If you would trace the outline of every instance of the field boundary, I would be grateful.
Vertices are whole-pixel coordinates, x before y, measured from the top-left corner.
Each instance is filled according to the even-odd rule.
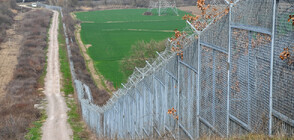
[[[81,27],[79,23],[75,28],[75,36],[78,42],[79,47],[81,50],[82,55],[84,58],[85,63],[86,61],[86,65],[88,70],[91,74],[91,76],[95,82],[96,86],[100,89],[105,90],[111,95],[114,90],[115,92],[115,88],[111,84],[107,84],[110,83],[104,78],[102,74],[100,74],[98,68],[95,68],[93,60],[90,57],[87,52],[87,50],[90,44],[84,44],[82,41],[80,33],[81,29]],[[73,13],[71,13],[72,18],[75,20],[77,20]]]
[[[107,80],[113,83],[114,87],[122,87],[121,84],[127,80],[128,75],[123,72],[122,67],[123,67],[121,62],[130,56],[131,49],[137,42],[143,40],[149,42],[152,40],[159,41],[165,40],[169,37],[173,35],[175,29],[180,28],[181,31],[186,25],[185,21],[179,16],[161,16],[153,15],[151,16],[141,15],[148,9],[142,8],[138,9],[128,9],[108,11],[97,11],[74,13],[76,18],[77,18],[81,21],[79,29],[81,29],[80,33],[80,37],[82,40],[87,53],[93,61],[94,66],[99,75],[100,73]],[[188,13],[183,11],[179,11],[180,15],[183,16]],[[87,44],[92,45],[89,49]],[[90,20],[93,23],[89,23]],[[86,21],[87,23],[82,22]]]

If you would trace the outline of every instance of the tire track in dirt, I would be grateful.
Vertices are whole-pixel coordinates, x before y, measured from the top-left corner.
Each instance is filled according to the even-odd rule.
[[[59,23],[58,18],[58,12],[54,11],[53,10],[54,13],[52,19],[52,24],[49,31],[49,43],[48,52],[47,73],[45,79],[45,94],[48,101],[48,104],[46,109],[48,117],[42,128],[43,136],[42,135],[42,140],[67,140],[71,139],[72,131],[68,123],[67,122],[67,111],[68,109],[64,98],[61,94],[60,89],[60,80],[59,57],[59,53],[58,38],[57,40],[58,34],[58,27]]]

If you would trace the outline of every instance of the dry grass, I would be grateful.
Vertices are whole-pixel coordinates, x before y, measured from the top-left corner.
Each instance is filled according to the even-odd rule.
[[[13,77],[13,71],[18,62],[17,59],[18,54],[19,56],[19,50],[22,42],[23,36],[16,32],[16,30],[12,28],[18,25],[17,23],[14,23],[10,29],[6,30],[6,34],[5,38],[9,38],[2,43],[0,43],[0,101],[4,95],[6,95],[5,87],[6,87],[9,82]]]
[[[10,0],[12,1],[6,1],[0,2],[0,43],[4,41],[6,34],[6,32],[5,32],[13,23],[13,18],[16,14],[15,11],[16,11],[15,9],[17,8],[15,4],[16,4],[14,0]]]
[[[12,80],[8,85],[6,89],[7,93],[3,100],[0,101],[0,117],[1,115],[0,124],[0,139],[23,139],[31,123],[39,118],[40,114],[39,110],[34,108],[34,104],[40,103],[39,102],[43,95],[37,89],[43,86],[42,82],[39,81],[40,77],[41,77],[45,67],[46,61],[47,35],[47,30],[49,26],[52,13],[48,11],[44,10],[37,10],[26,13],[20,29],[19,30],[20,34],[24,35],[23,43],[20,48],[20,54],[18,58],[18,63],[14,71],[14,75]]]

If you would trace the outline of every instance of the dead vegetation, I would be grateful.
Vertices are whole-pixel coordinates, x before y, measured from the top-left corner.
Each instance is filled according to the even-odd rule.
[[[5,97],[0,101],[0,117],[1,115],[0,124],[0,139],[24,139],[24,136],[33,121],[37,120],[40,116],[39,110],[34,108],[35,104],[39,103],[42,97],[42,95],[38,89],[43,87],[42,79],[40,80],[45,69],[46,59],[47,37],[47,30],[49,27],[52,14],[50,11],[44,10],[37,10],[33,11],[29,11],[24,15],[24,19],[20,26],[17,32],[24,35],[23,42],[20,48],[20,54],[18,58],[18,63],[15,69],[13,78],[10,82],[6,88],[7,93]]]
[[[13,23],[13,18],[16,14],[15,12],[17,8],[15,0],[10,0],[12,1],[6,1],[0,2],[0,42],[1,44],[4,40],[6,35],[6,31]]]
[[[19,50],[22,43],[23,35],[19,34],[17,31],[19,23],[22,19],[22,13],[18,12],[16,16],[14,17],[15,21],[14,22],[10,27],[9,29],[5,30],[4,29],[6,36],[5,34],[4,40],[1,44],[0,42],[0,101],[4,95],[6,95],[5,87],[7,86],[7,85],[11,80],[13,76],[13,71],[18,62],[17,59],[17,58],[19,54]]]
[[[93,98],[94,103],[98,105],[102,105],[106,103],[110,97],[110,96],[107,92],[107,91],[99,89],[95,84],[95,83],[90,74],[86,66],[86,64],[82,55],[79,47],[77,44],[77,40],[75,39],[75,35],[74,30],[75,32],[75,26],[77,23],[71,16],[69,12],[70,10],[64,10],[63,12],[64,16],[63,21],[66,25],[67,29],[66,29],[69,39],[72,56],[71,59],[73,61],[75,70],[77,77],[77,79],[81,80],[81,81],[89,86],[91,90]]]

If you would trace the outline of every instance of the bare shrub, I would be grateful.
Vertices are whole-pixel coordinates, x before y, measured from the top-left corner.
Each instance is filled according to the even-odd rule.
[[[152,15],[152,12],[144,12],[143,15]]]
[[[10,10],[13,9],[18,9],[17,5],[16,4],[15,0],[10,0],[8,1],[1,1],[0,4],[0,43],[4,41],[6,34],[6,30],[11,26],[13,22],[13,17],[16,15]]]
[[[122,61],[121,66],[122,71],[126,76],[130,76],[135,68],[135,67],[139,67],[140,68],[145,66],[146,65],[146,61],[152,62],[157,56],[156,51],[160,52],[164,50],[165,48],[165,40],[163,41],[157,42],[154,40],[149,41],[151,42],[139,41],[137,42],[132,46],[130,56],[125,57]]]
[[[0,25],[1,23],[3,27],[3,24],[12,24],[12,20],[11,17],[7,16],[9,15],[3,15],[1,12],[0,15]]]
[[[46,60],[47,34],[46,32],[49,27],[51,17],[52,13],[46,10],[37,10],[35,11],[31,11],[26,14],[23,22],[21,23],[23,28],[19,29],[18,33],[19,32],[24,35],[23,43],[20,49],[20,55],[18,58],[18,63],[14,71],[14,76],[6,88],[7,93],[3,100],[0,101],[0,117],[1,115],[0,124],[0,139],[6,139],[4,140],[15,139],[24,139],[24,136],[27,132],[27,128],[29,128],[32,122],[36,120],[41,116],[39,110],[34,108],[34,104],[38,104],[41,99],[41,94],[37,90],[40,86],[38,81],[43,73]],[[24,26],[29,25],[31,26]]]

